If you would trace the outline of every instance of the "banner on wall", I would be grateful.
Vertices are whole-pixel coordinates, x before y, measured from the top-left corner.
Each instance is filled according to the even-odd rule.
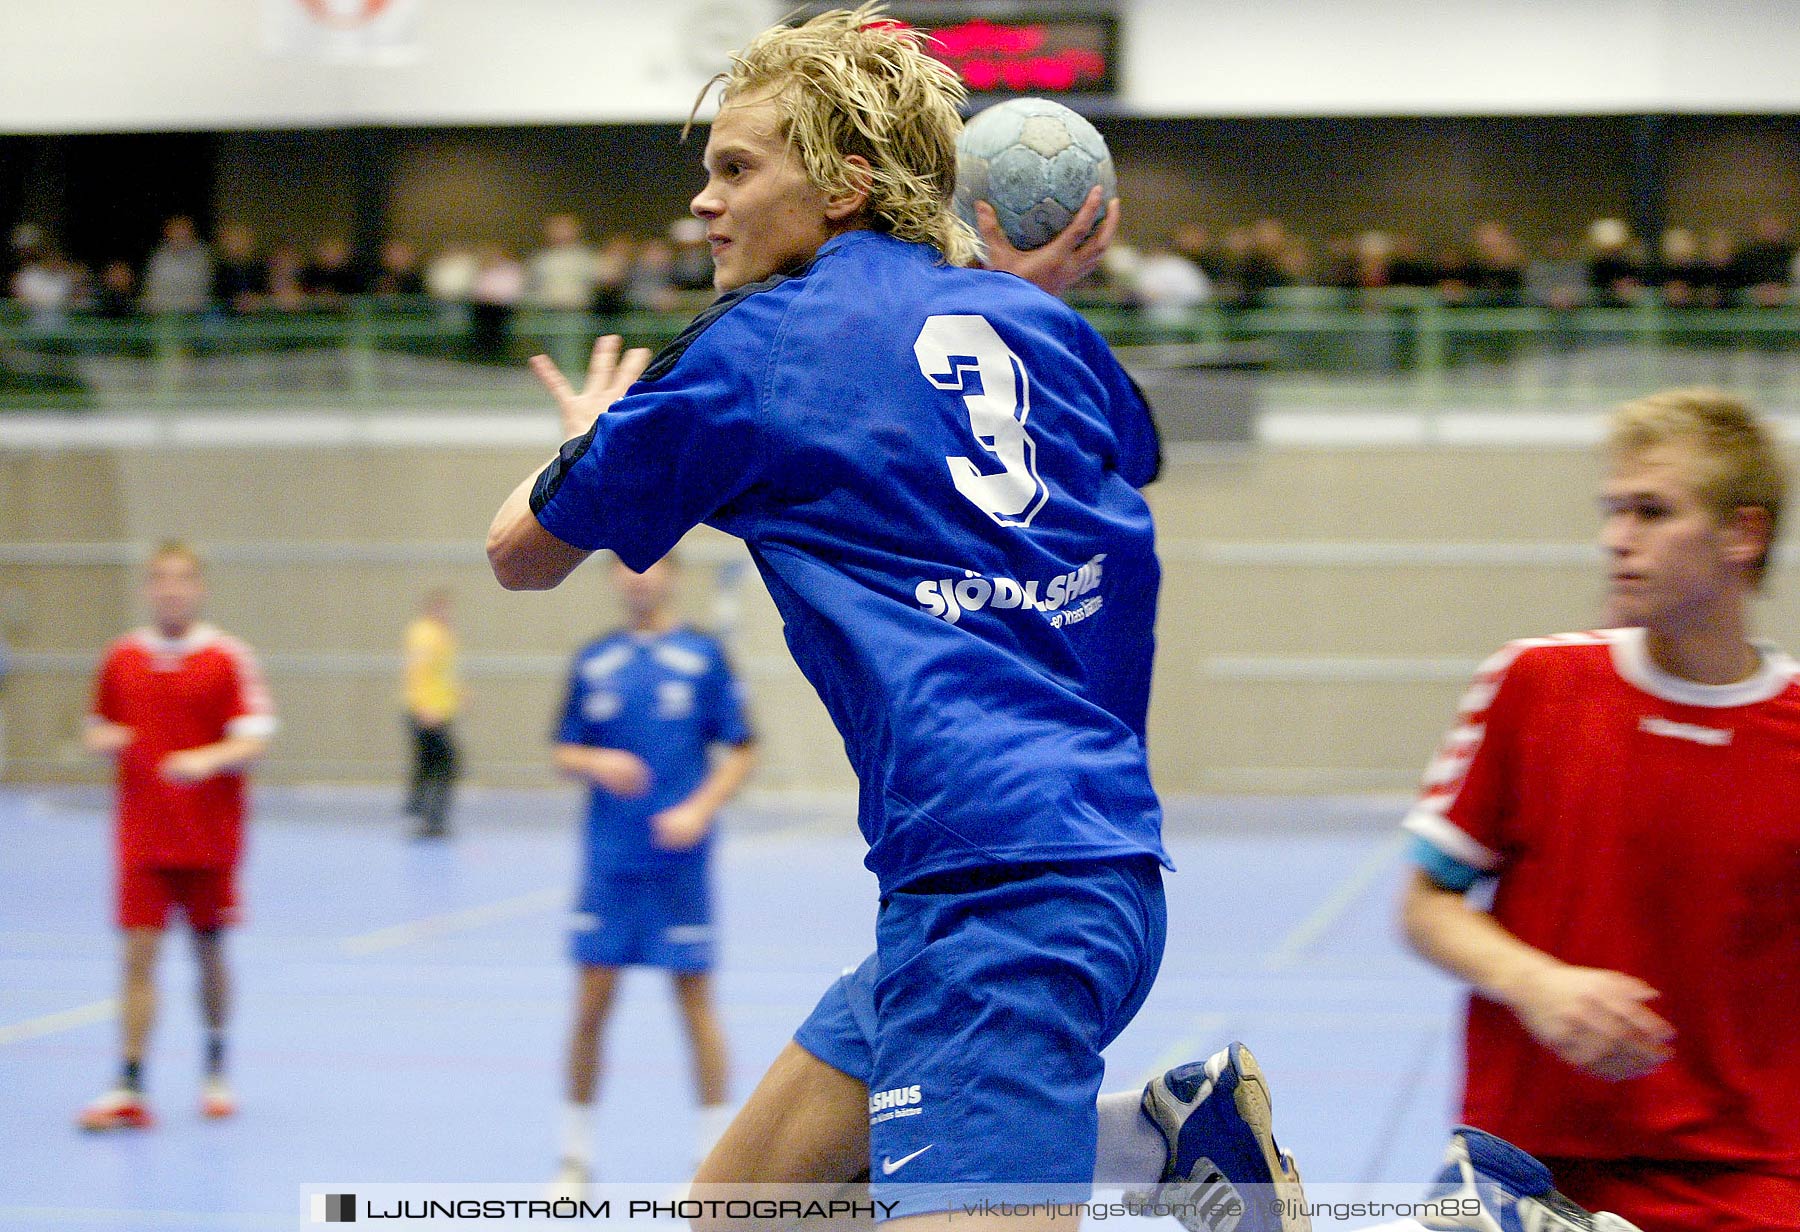
[[[262,0],[265,49],[274,56],[344,64],[396,65],[415,62],[421,54],[419,39],[420,14],[425,0]]]

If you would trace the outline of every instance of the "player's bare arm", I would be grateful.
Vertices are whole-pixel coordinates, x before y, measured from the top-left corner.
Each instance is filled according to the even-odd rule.
[[[542,528],[530,506],[530,494],[543,468],[539,468],[512,491],[491,523],[487,541],[487,555],[497,580],[508,590],[553,589],[591,554],[568,544]],[[533,372],[551,393],[559,412],[564,441],[585,434],[601,414],[641,376],[652,356],[645,347],[622,351],[622,339],[612,334],[596,340],[584,386],[577,392],[546,355],[535,356],[529,361]]]
[[[754,768],[756,756],[754,743],[733,746],[721,756],[706,777],[690,796],[649,819],[656,846],[672,850],[682,850],[696,846],[710,829],[719,809],[733,797],[747,780]]]
[[[1642,1076],[1666,1062],[1672,1054],[1673,1026],[1647,1007],[1658,992],[1642,981],[1619,972],[1571,966],[1525,943],[1484,913],[1469,906],[1460,892],[1441,887],[1422,871],[1416,871],[1402,901],[1402,930],[1419,955],[1470,983],[1486,997],[1508,1007],[1538,1042],[1572,1065],[1603,1078],[1616,1081]]]
[[[986,248],[988,265],[1028,280],[1051,294],[1060,294],[1096,270],[1118,230],[1121,204],[1117,197],[1106,203],[1106,215],[1096,228],[1094,219],[1102,207],[1102,189],[1097,185],[1091,188],[1080,210],[1060,233],[1039,249],[1017,250],[1007,237],[992,206],[984,200],[976,202],[977,228]]]
[[[197,783],[220,774],[242,770],[261,757],[267,748],[267,739],[259,736],[234,736],[212,744],[169,754],[160,765],[161,774],[167,781],[179,783]]]
[[[651,785],[651,775],[648,765],[638,755],[626,750],[568,743],[555,745],[552,756],[553,763],[560,773],[599,786],[614,795],[625,798],[638,798],[647,793]]]
[[[124,725],[91,716],[84,725],[81,735],[83,747],[90,753],[101,756],[115,755],[129,745],[134,737],[132,729]]]

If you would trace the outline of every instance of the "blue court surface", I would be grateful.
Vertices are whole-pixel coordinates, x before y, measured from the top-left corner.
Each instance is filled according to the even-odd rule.
[[[99,789],[0,789],[0,1230],[295,1228],[305,1186],[328,1182],[543,1183],[555,1170],[563,1048],[573,983],[563,933],[575,857],[573,793],[468,793],[448,843],[409,842],[394,793],[365,789],[265,789],[259,793],[244,894],[249,921],[230,941],[238,998],[230,1055],[242,1112],[229,1122],[202,1122],[195,1109],[201,1050],[192,963],[177,932],[161,958],[162,1011],[146,1071],[159,1126],[150,1132],[85,1137],[71,1126],[78,1108],[115,1079],[118,941],[111,924],[110,821]],[[1240,1038],[1252,1044],[1272,1081],[1278,1135],[1303,1163],[1309,1185],[1344,1195],[1416,1193],[1432,1174],[1449,1120],[1457,1035],[1455,987],[1401,950],[1391,921],[1405,858],[1394,829],[1406,802],[1389,797],[1171,800],[1170,942],[1159,983],[1140,1015],[1108,1052],[1108,1090],[1139,1086],[1151,1074]],[[724,936],[718,982],[733,1058],[733,1094],[741,1099],[829,982],[871,948],[875,894],[847,799],[769,799],[731,809],[720,848],[718,892]],[[690,1170],[695,1121],[683,1037],[662,975],[639,971],[627,980],[610,1037],[595,1137],[602,1181],[674,1183]]]

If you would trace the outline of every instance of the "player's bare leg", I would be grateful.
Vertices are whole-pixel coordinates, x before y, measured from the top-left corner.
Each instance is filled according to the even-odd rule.
[[[619,968],[584,964],[580,969],[575,1019],[572,1025],[568,1058],[566,1094],[571,1103],[592,1104],[597,1091],[604,1030],[609,1019],[617,988]]]
[[[236,1110],[235,1098],[225,1078],[225,1034],[231,1008],[232,984],[224,953],[223,929],[207,929],[194,933],[194,950],[199,972],[200,1003],[208,1034],[206,1048],[205,1079],[201,1102],[202,1114],[210,1119],[231,1116]]]
[[[121,1005],[122,1053],[126,1065],[141,1065],[157,1010],[157,991],[155,981],[155,971],[163,930],[150,928],[128,929],[125,936],[123,982]]]
[[[82,1129],[94,1131],[147,1127],[153,1122],[141,1092],[141,1067],[157,1009],[155,970],[163,930],[155,928],[133,928],[125,931],[122,958],[122,982],[120,1000],[121,1049],[123,1062],[120,1083],[84,1108],[77,1122]]]
[[[673,980],[677,1001],[685,1024],[690,1047],[691,1064],[699,1108],[700,1127],[697,1156],[702,1160],[709,1154],[726,1127],[728,1088],[728,1061],[725,1035],[717,1013],[709,972],[676,972]]]
[[[586,1184],[592,1172],[591,1127],[592,1110],[599,1083],[603,1039],[617,991],[620,970],[615,967],[586,964],[579,966],[576,1006],[568,1047],[562,1155],[556,1184],[568,1188],[571,1193]]]
[[[694,1182],[695,1196],[704,1197],[711,1186],[718,1197],[741,1185],[852,1185],[868,1171],[867,1088],[859,1081],[828,1065],[790,1040],[699,1169]],[[718,1219],[693,1221],[694,1232],[733,1232],[750,1226]]]

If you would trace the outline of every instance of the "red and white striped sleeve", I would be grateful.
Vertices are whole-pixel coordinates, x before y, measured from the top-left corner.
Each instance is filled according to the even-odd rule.
[[[231,665],[236,688],[231,714],[226,725],[226,734],[232,738],[248,737],[265,739],[273,735],[278,727],[273,701],[257,658],[249,646],[237,638],[226,636],[221,638],[219,644]]]
[[[1502,863],[1500,833],[1512,788],[1510,763],[1517,735],[1511,723],[1516,710],[1507,688],[1509,673],[1523,651],[1542,642],[1533,640],[1512,642],[1481,664],[1458,706],[1458,715],[1426,770],[1417,801],[1403,822],[1403,828],[1432,849],[1431,854],[1478,873],[1494,873]]]

